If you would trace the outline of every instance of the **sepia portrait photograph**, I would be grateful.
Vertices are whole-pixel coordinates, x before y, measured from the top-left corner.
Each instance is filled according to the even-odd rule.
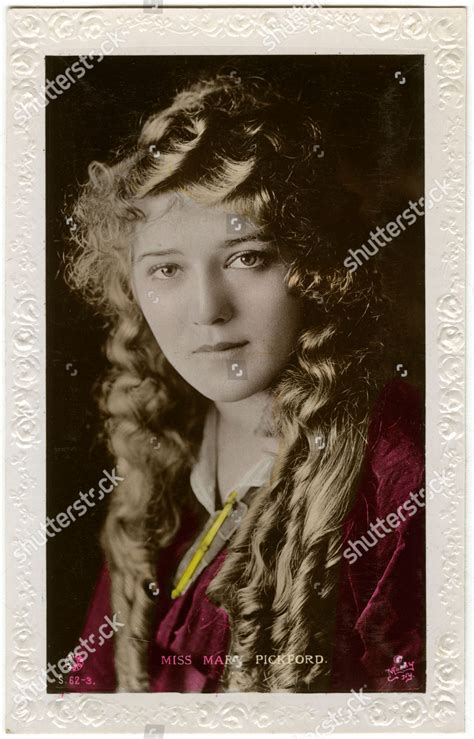
[[[57,685],[61,692],[77,684],[80,689],[214,692],[226,690],[348,691],[356,679],[374,690],[400,689],[387,672],[398,654],[411,661],[411,679],[401,683],[404,690],[424,689],[424,593],[423,202],[423,58],[286,57],[278,60],[228,60],[236,68],[222,72],[223,61],[120,57],[112,61],[60,105],[47,108],[47,178],[51,183],[51,260],[58,257],[54,239],[61,205],[54,196],[83,167],[89,175],[63,221],[69,241],[49,275],[51,384],[49,427],[52,510],[74,493],[66,512],[69,530],[51,540],[51,644],[59,640],[67,582],[73,574],[80,592],[94,570],[95,528],[88,517],[103,518],[100,534],[104,561],[81,636],[96,634],[106,615],[121,614],[115,637],[93,652],[82,645],[75,653],[81,669]],[[141,114],[137,98],[122,103],[132,75],[156,82],[157,105]],[[104,147],[112,142],[116,118],[128,139],[110,158],[84,163],[92,142],[84,143],[84,128]],[[91,378],[101,413],[86,417]],[[394,60],[412,80],[408,94],[395,78]],[[47,59],[53,80],[66,60]],[[65,295],[61,278],[84,302]],[[80,520],[81,535],[73,535],[74,518]],[[142,127],[129,125],[134,109]],[[91,442],[99,465],[90,466]],[[154,86],[148,83],[144,92],[148,103]]]
[[[179,44],[166,23],[187,29],[198,11],[145,6],[133,9],[44,10],[36,20],[21,11],[15,25],[30,39],[38,22],[60,43],[46,46],[36,89],[14,99],[11,124],[18,134],[37,129],[43,195],[34,206],[42,223],[41,260],[24,277],[42,274],[41,403],[41,470],[37,479],[38,515],[16,503],[23,531],[12,531],[12,559],[27,580],[39,563],[37,615],[42,644],[37,673],[18,687],[11,713],[15,721],[58,731],[134,730],[157,735],[174,723],[191,731],[223,729],[219,719],[193,727],[192,711],[218,715],[236,697],[250,712],[232,728],[256,730],[251,709],[288,703],[289,719],[269,719],[269,731],[293,730],[292,711],[311,736],[352,730],[364,721],[375,730],[380,702],[402,701],[396,730],[410,730],[413,711],[419,716],[414,728],[441,725],[440,712],[429,713],[433,666],[430,637],[439,567],[436,541],[448,524],[436,505],[461,517],[462,499],[455,478],[463,469],[456,447],[463,413],[446,431],[438,417],[437,340],[449,345],[448,381],[455,377],[456,321],[462,301],[459,280],[441,288],[436,281],[463,267],[459,239],[448,214],[462,214],[453,167],[438,164],[432,111],[433,73],[427,63],[428,46],[459,28],[457,39],[462,44],[462,12],[420,9],[414,22],[402,8],[394,34],[375,31],[375,10],[352,8],[357,50],[342,33],[343,12],[306,6],[274,10],[213,9],[201,29]],[[449,651],[450,606],[447,599],[446,626],[437,630],[437,647]],[[221,32],[227,17],[245,42],[239,48]],[[358,15],[373,30],[379,46],[356,32]],[[434,320],[445,309],[449,326],[437,338]],[[462,719],[459,705],[442,718],[452,728]],[[21,477],[26,461],[18,451],[12,465]],[[325,23],[334,39],[318,46]],[[31,707],[42,700],[48,708],[33,717]],[[246,31],[245,18],[253,18],[256,39]],[[442,245],[436,246],[446,220],[451,224]],[[457,397],[450,396],[449,414],[458,412]],[[191,707],[178,721],[178,707]]]

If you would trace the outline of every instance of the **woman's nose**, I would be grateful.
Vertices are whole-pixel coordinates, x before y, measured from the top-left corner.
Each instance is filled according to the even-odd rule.
[[[231,296],[228,289],[224,283],[223,279],[215,274],[200,275],[196,288],[195,299],[192,306],[192,320],[195,325],[213,325],[217,323],[225,323],[230,320],[233,314],[233,310]]]

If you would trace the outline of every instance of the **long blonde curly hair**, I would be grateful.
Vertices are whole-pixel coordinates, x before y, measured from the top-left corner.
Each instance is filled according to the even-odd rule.
[[[291,101],[261,77],[244,80],[220,74],[180,91],[167,108],[150,114],[137,138],[126,143],[109,164],[94,162],[89,165],[89,179],[75,200],[73,246],[67,257],[66,279],[106,318],[110,330],[105,350],[111,366],[101,386],[100,401],[109,448],[125,478],[112,495],[102,538],[111,576],[113,609],[127,625],[116,635],[115,660],[119,691],[148,690],[147,659],[155,606],[145,594],[144,583],[154,578],[161,549],[170,544],[180,525],[183,510],[190,497],[188,477],[199,448],[208,403],[181,378],[163,356],[131,291],[131,239],[136,221],[144,217],[139,199],[167,192],[182,193],[205,205],[222,204],[249,217],[262,228],[262,237],[281,246],[291,255],[286,278],[288,289],[305,301],[305,320],[291,361],[272,386],[275,420],[282,441],[270,484],[259,489],[237,533],[229,544],[225,561],[206,594],[228,614],[231,637],[229,652],[241,658],[226,666],[221,689],[229,691],[325,691],[331,671],[331,645],[341,551],[341,528],[354,502],[364,457],[369,416],[383,376],[380,324],[384,311],[379,276],[370,262],[351,274],[342,264],[348,248],[363,242],[358,198],[339,183],[330,140],[324,139],[312,106],[296,97]],[[324,654],[322,664],[256,664],[255,654]],[[161,439],[158,450],[148,442],[154,434]],[[317,436],[325,438],[324,450],[314,443]]]

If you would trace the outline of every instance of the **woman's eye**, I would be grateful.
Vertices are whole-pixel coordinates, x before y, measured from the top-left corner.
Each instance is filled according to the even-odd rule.
[[[269,259],[268,255],[259,251],[251,251],[239,254],[232,258],[232,260],[226,266],[240,269],[247,269],[254,268],[266,265],[268,263]]]
[[[175,276],[179,268],[176,264],[167,264],[165,265],[154,265],[148,269],[148,275],[156,277],[159,279],[167,279]]]

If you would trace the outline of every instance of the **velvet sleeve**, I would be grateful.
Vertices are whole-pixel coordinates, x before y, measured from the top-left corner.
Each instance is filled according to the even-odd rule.
[[[383,396],[369,433],[367,458],[355,507],[345,527],[340,592],[339,624],[335,642],[336,646],[334,677],[335,689],[363,688],[368,691],[423,691],[425,686],[425,528],[424,461],[421,407],[417,392],[404,383],[393,383]],[[392,669],[395,664],[413,663],[413,669],[400,672]],[[354,669],[346,669],[349,663]]]

